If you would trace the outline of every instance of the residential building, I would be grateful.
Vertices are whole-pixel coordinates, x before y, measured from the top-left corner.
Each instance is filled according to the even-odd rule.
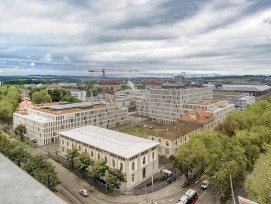
[[[213,94],[214,99],[221,99],[226,100],[230,103],[235,104],[235,109],[243,111],[247,109],[248,107],[254,103],[255,103],[255,97],[253,96],[248,93],[236,92],[223,92],[215,91]]]
[[[29,108],[26,110],[18,111],[13,114],[13,124],[14,128],[23,123],[26,127],[27,131],[26,137],[34,141],[39,145],[43,145],[58,141],[57,132],[74,128],[89,125],[94,125],[106,128],[111,128],[119,126],[127,123],[127,116],[128,112],[127,108],[126,108],[111,104],[96,104],[88,102],[84,102],[80,103],[69,104],[59,105],[46,105],[41,104],[33,108]]]
[[[71,91],[71,95],[79,100],[81,99],[85,99],[87,95],[87,92],[85,91],[81,91],[75,90],[77,91]]]
[[[0,81],[0,86],[3,86],[3,81]]]
[[[123,183],[121,189],[126,191],[131,189],[149,178],[158,171],[158,148],[159,142],[157,142],[142,138],[126,134],[103,128],[91,125],[60,132],[58,134],[60,139],[59,142],[59,148],[60,155],[65,156],[72,147],[76,147],[81,152],[89,153],[91,159],[95,161],[98,160],[105,160],[107,165],[111,168],[116,168],[121,169],[124,174],[125,172],[127,182]]]
[[[158,154],[162,156],[169,157],[172,155],[176,155],[178,147],[188,142],[190,138],[196,134],[206,130],[215,128],[218,124],[224,121],[228,113],[234,109],[234,104],[227,104],[227,101],[210,99],[196,103],[185,104],[187,111],[179,120],[179,121],[171,124],[147,123],[149,128],[150,127],[152,128],[148,134],[147,138],[158,142],[160,143],[158,150]]]
[[[152,118],[154,120],[159,123],[165,124],[169,124],[177,122],[181,116],[187,112],[184,106],[187,103],[193,102],[197,102],[203,99],[213,99],[213,92],[211,87],[193,88],[185,88],[175,89],[151,89],[150,92],[149,97],[145,99],[141,102],[137,103],[137,114],[140,115]]]
[[[1,198],[0,203],[6,204],[11,203],[20,203],[35,204],[39,203],[46,204],[65,204],[65,202],[55,194],[42,184],[32,177],[26,172],[20,168],[2,154],[0,152],[0,171],[1,173],[0,180]]]

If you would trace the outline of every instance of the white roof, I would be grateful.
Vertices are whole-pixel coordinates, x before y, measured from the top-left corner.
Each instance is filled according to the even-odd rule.
[[[39,123],[45,123],[54,122],[53,120],[40,116],[39,116],[32,114],[29,114],[25,115],[20,115],[23,116],[25,118],[26,118]]]
[[[153,147],[157,146],[161,143],[150,140],[134,136],[103,128],[95,126],[90,125],[65,131],[59,132],[59,134],[64,136],[81,142],[95,147],[100,149],[117,155],[126,158],[130,158]]]

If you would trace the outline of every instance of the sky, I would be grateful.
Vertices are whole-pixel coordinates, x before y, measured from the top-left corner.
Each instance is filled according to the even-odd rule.
[[[31,74],[66,75],[89,75],[88,69],[110,68],[137,69],[141,72],[160,73],[180,73],[184,71],[191,74],[210,74],[214,73],[227,75],[236,74],[271,74],[271,0],[120,0],[114,1],[108,0],[0,0],[0,75],[27,75]]]

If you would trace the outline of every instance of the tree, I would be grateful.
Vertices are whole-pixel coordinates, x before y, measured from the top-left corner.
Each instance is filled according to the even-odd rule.
[[[217,131],[223,134],[229,135],[231,137],[235,135],[236,127],[233,123],[228,122],[224,122],[220,124],[215,128],[215,131]]]
[[[1,102],[0,100],[0,123],[5,124],[10,124],[12,120],[14,110],[14,106],[7,101],[6,100],[2,100]]]
[[[29,152],[26,149],[22,144],[18,144],[9,152],[9,156],[10,160],[14,161],[14,163],[16,163],[20,168],[21,166],[21,164],[26,162],[30,156]]]
[[[261,155],[259,159],[257,161],[255,165],[254,172],[248,176],[246,181],[245,183],[245,187],[249,197],[250,198],[261,203],[267,203],[265,204],[271,203],[271,193],[270,195],[271,189],[271,151],[269,146],[269,149],[266,154]]]
[[[120,169],[110,169],[107,174],[105,179],[108,186],[112,188],[120,188],[118,187],[122,184],[121,183],[126,181],[125,174],[124,175]]]
[[[102,161],[96,160],[98,161],[94,161],[94,164],[93,162],[92,167],[90,171],[89,171],[91,175],[95,177],[95,178],[99,178],[104,176],[107,170],[109,169],[107,165],[106,166],[106,161]]]
[[[47,91],[43,90],[39,91],[37,91],[32,94],[32,102],[36,104],[38,104],[52,102],[51,96],[49,95]]]
[[[33,156],[27,161],[23,167],[25,171],[49,188],[50,190],[55,191],[56,191],[56,186],[61,183],[60,182],[54,169],[56,168],[51,164],[51,163],[44,159],[40,156]]]
[[[21,124],[19,125],[15,128],[15,134],[18,136],[20,136],[20,140],[23,141],[24,140],[24,136],[26,133],[27,132],[26,129],[25,125]]]
[[[78,150],[74,147],[70,150],[68,150],[67,156],[66,156],[71,165],[72,169],[74,166],[74,164],[75,160],[79,154]]]
[[[82,153],[78,155],[75,161],[77,167],[83,171],[84,171],[89,167],[91,163],[93,163],[90,158],[89,154],[85,153]]]

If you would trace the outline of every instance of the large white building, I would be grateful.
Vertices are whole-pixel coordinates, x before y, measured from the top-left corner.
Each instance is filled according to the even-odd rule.
[[[15,112],[13,115],[13,125],[15,129],[19,124],[23,124],[26,126],[27,132],[26,136],[30,139],[36,141],[38,145],[43,145],[58,141],[57,132],[70,129],[88,125],[94,125],[106,128],[111,128],[119,126],[127,123],[127,118],[128,112],[127,108],[122,107],[110,104],[95,104],[87,102],[79,103],[60,105],[42,105],[42,104],[32,108],[28,108],[27,110]]]
[[[213,99],[213,92],[211,87],[203,87],[201,88],[193,88],[171,89],[151,89],[149,96],[144,99],[140,102],[137,103],[137,114],[140,115],[152,118],[154,120],[159,123],[166,124],[170,124],[178,121],[180,117],[188,111],[188,108],[184,105],[189,103],[198,102],[203,99]]]
[[[221,92],[215,91],[214,94],[214,99],[221,99],[226,100],[230,103],[235,104],[235,109],[243,111],[247,109],[248,107],[254,103],[255,103],[255,98],[254,96],[249,94],[250,93],[234,92]]]
[[[81,99],[85,99],[87,95],[86,91],[71,91],[71,95],[79,100]]]
[[[69,150],[73,147],[77,148],[81,152],[89,153],[91,160],[105,160],[110,168],[116,168],[121,169],[124,174],[125,172],[127,181],[121,187],[122,190],[129,190],[149,178],[158,171],[158,149],[159,142],[154,141],[134,136],[103,128],[89,125],[84,127],[77,128],[65,131],[59,132],[59,148],[60,155],[65,156]]]

